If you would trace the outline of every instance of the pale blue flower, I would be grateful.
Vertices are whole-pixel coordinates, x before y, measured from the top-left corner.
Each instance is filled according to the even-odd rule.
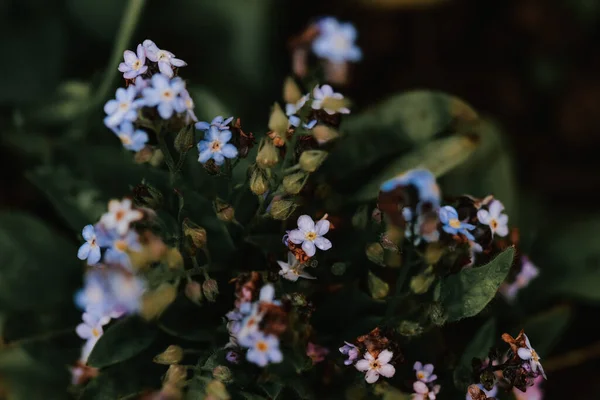
[[[488,210],[484,209],[480,209],[477,214],[478,219],[481,223],[489,226],[491,230],[492,234],[496,234],[502,237],[506,236],[509,232],[508,223],[508,216],[502,213],[504,207],[502,203],[497,200],[493,200],[489,205]]]
[[[143,43],[147,58],[152,61],[157,63],[159,68],[160,72],[170,78],[172,78],[174,74],[173,71],[173,67],[182,67],[188,64],[182,60],[175,58],[174,54],[168,51],[160,49],[158,47],[153,41],[149,40],[145,40]]]
[[[141,246],[139,242],[137,233],[133,231],[129,231],[123,236],[119,235],[115,232],[111,232],[111,240],[110,247],[105,254],[104,261],[109,264],[115,264],[130,268],[131,264],[127,251],[141,251]]]
[[[211,125],[208,131],[205,135],[205,139],[198,143],[199,158],[198,161],[203,164],[212,159],[214,160],[216,165],[222,165],[226,158],[232,159],[238,155],[238,149],[233,145],[228,143],[232,136],[231,130],[220,130],[215,126]]]
[[[126,89],[122,88],[118,88],[116,92],[116,98],[107,102],[104,107],[104,110],[107,115],[104,120],[105,125],[110,128],[113,128],[125,121],[135,121],[137,118],[137,110],[144,104],[140,99],[136,100],[137,91],[135,86],[130,86]]]
[[[221,116],[216,116],[210,123],[205,121],[200,121],[195,124],[196,129],[207,132],[213,126],[221,130],[229,130],[229,125],[233,119],[233,116],[226,119]]]
[[[101,250],[97,240],[95,230],[93,225],[88,225],[83,228],[82,233],[83,238],[86,242],[80,246],[77,256],[80,260],[87,260],[88,265],[93,265],[97,264],[100,260],[101,256]]]
[[[444,231],[450,234],[454,235],[458,234],[462,234],[470,240],[474,240],[474,236],[468,231],[475,229],[474,225],[462,222],[457,218],[459,218],[458,213],[453,207],[449,206],[443,206],[439,211],[439,219],[443,225],[442,227]]]
[[[433,364],[427,364],[423,365],[420,361],[416,361],[412,369],[415,370],[417,379],[425,383],[429,383],[437,380],[437,375],[433,374],[434,368]]]
[[[144,104],[151,107],[157,106],[158,112],[162,119],[167,119],[171,118],[174,112],[180,113],[185,111],[185,106],[180,99],[180,94],[185,88],[185,82],[180,78],[169,79],[168,75],[156,74],[151,77],[151,86],[142,90]]]
[[[124,50],[124,62],[120,63],[118,70],[124,73],[123,76],[126,79],[131,79],[135,78],[140,75],[144,74],[148,68],[145,64],[146,60],[146,56],[144,47],[140,44],[138,44],[137,49],[137,54],[132,51],[128,50]]]
[[[179,100],[182,104],[182,106],[186,112],[186,120],[189,124],[190,121],[197,122],[197,117],[194,111],[195,105],[193,100],[189,93],[186,89],[182,89]]]
[[[77,292],[75,296],[75,302],[78,307],[88,313],[101,317],[110,314],[111,308],[113,303],[111,294],[105,280],[103,271],[98,270],[94,270],[87,273],[84,278],[84,287]]]
[[[345,345],[339,348],[339,350],[343,355],[347,355],[348,359],[344,361],[345,366],[346,365],[350,365],[352,364],[358,359],[359,355],[359,351],[357,347],[350,343],[344,341]]]
[[[313,101],[311,106],[314,110],[318,110],[323,109],[327,114],[332,115],[337,113],[344,114],[349,114],[350,110],[346,107],[342,107],[335,109],[330,109],[323,106],[323,103],[327,101],[327,99],[343,100],[344,96],[340,93],[334,92],[333,88],[329,85],[322,85],[320,88],[318,84],[313,90]]]
[[[302,248],[306,255],[310,257],[314,256],[317,248],[324,251],[328,250],[332,247],[332,243],[327,239],[322,236],[328,232],[330,227],[330,222],[324,219],[316,223],[307,215],[301,215],[297,221],[298,229],[291,230],[288,235],[288,240],[297,245],[302,245]]]
[[[440,201],[440,189],[433,174],[429,171],[424,169],[414,169],[406,172],[385,182],[381,185],[380,190],[384,192],[391,192],[397,188],[412,185],[417,189],[419,198],[419,203],[429,203],[435,208],[439,207]]]
[[[125,149],[136,152],[142,150],[145,146],[149,139],[147,133],[144,131],[139,129],[135,129],[132,123],[128,121],[124,121],[118,128],[112,130],[121,141]]]
[[[141,303],[142,297],[146,289],[146,282],[141,278],[133,275],[129,275],[115,272],[109,275],[108,280],[108,285],[113,296],[114,304],[113,312],[124,314],[128,314],[137,313],[141,308]]]
[[[317,24],[319,31],[318,37],[313,41],[312,48],[314,53],[319,57],[330,61],[334,63],[341,63],[349,61],[353,62],[358,61],[362,58],[362,53],[355,43],[357,32],[354,26],[350,23],[342,23],[332,17],[328,17],[320,20]]]
[[[247,360],[261,367],[264,367],[271,363],[279,363],[283,361],[283,356],[279,348],[279,341],[275,335],[266,335],[262,332],[255,332],[250,339],[250,340],[245,347],[249,348],[246,356]]]

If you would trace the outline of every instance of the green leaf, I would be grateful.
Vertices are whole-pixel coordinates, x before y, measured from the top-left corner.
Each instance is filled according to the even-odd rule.
[[[484,359],[495,342],[496,328],[496,321],[492,318],[485,323],[477,332],[468,344],[454,372],[454,384],[459,390],[466,391],[467,387],[472,383],[472,359],[475,358]]]
[[[388,295],[389,291],[389,285],[383,280],[373,273],[374,272],[368,271],[368,285],[371,296],[375,299],[383,299]]]
[[[513,246],[504,251],[489,263],[483,266],[475,268],[464,269],[458,273],[450,276],[442,281],[441,292],[441,300],[448,322],[451,322],[476,315],[489,303],[495,295],[499,287],[506,277],[512,264],[515,250]]]
[[[546,357],[557,343],[569,324],[573,312],[569,306],[559,306],[537,315],[526,321],[522,327],[530,340],[532,345],[540,357]],[[515,329],[516,333],[521,329]]]
[[[14,211],[0,214],[0,254],[2,254],[2,267],[0,271],[0,303],[14,310],[46,310],[58,304],[72,301],[71,296],[65,293],[73,293],[80,284],[82,270],[81,263],[77,258],[77,247],[48,228],[44,223],[29,215]]]
[[[88,364],[93,367],[102,368],[125,361],[137,355],[151,345],[155,339],[157,334],[156,328],[150,325],[137,316],[132,316],[119,321],[109,327],[94,347],[92,352],[89,357]]]
[[[276,382],[266,382],[259,385],[263,391],[264,390],[268,397],[272,400],[277,400],[279,396],[284,388],[284,385],[280,383]]]

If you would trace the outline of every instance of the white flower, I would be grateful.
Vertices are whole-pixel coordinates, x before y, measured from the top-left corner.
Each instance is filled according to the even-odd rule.
[[[366,372],[365,378],[368,383],[373,383],[377,381],[380,375],[389,378],[393,377],[395,373],[395,369],[393,365],[389,364],[393,356],[392,352],[388,350],[383,350],[376,359],[367,351],[363,359],[358,361],[354,366],[361,372]]]
[[[540,362],[540,358],[536,352],[531,346],[528,336],[524,335],[526,344],[526,347],[519,348],[517,352],[520,358],[525,361],[529,361],[529,363],[533,372],[536,373],[539,369],[542,376],[547,379],[544,371],[542,366]]]
[[[336,107],[336,109],[328,108],[328,104],[335,103],[343,101],[344,97],[341,93],[335,93],[330,85],[324,85],[320,87],[320,89],[318,85],[313,89],[313,95],[314,99],[312,103],[312,108],[316,110],[322,109],[326,112],[331,115],[338,113],[345,114],[349,114],[350,110],[345,107]]]
[[[147,58],[156,63],[157,61],[160,72],[164,74],[170,78],[174,75],[172,67],[182,67],[188,64],[182,60],[175,58],[174,54],[168,51],[160,49],[157,46],[153,41],[149,40],[145,40],[143,43],[143,47],[145,48]]]
[[[415,392],[410,399],[415,400],[435,400],[436,396],[439,392],[441,387],[440,385],[436,385],[430,389],[428,385],[421,381],[417,381],[413,383],[413,389]]]
[[[102,216],[100,221],[107,230],[114,229],[120,235],[125,235],[129,229],[130,223],[141,219],[143,216],[142,212],[131,208],[132,204],[130,199],[124,199],[120,201],[114,199],[109,202],[108,209],[109,211]]]
[[[323,237],[329,230],[330,224],[328,220],[321,220],[316,223],[307,215],[302,215],[297,219],[298,229],[290,231],[288,238],[293,244],[301,244],[304,252],[310,257],[314,256],[317,248],[325,251],[332,247],[332,243],[327,239]]]
[[[318,57],[323,58],[335,63],[342,63],[348,61],[357,61],[361,59],[362,53],[360,49],[356,46],[355,42],[357,34],[355,27],[350,23],[342,23],[331,17],[327,17],[318,22],[319,35],[314,41],[312,45],[313,51]]]
[[[281,271],[279,271],[279,275],[288,280],[293,281],[297,281],[299,277],[307,279],[317,279],[304,271],[304,265],[300,264],[292,252],[288,252],[288,262],[286,263],[282,261],[277,261],[280,267],[281,267]]]
[[[79,337],[87,340],[82,350],[81,360],[85,362],[97,342],[103,334],[103,325],[106,325],[110,321],[110,317],[99,317],[93,314],[85,313],[82,316],[83,322],[76,327],[76,331]]]
[[[492,232],[502,237],[506,236],[509,232],[507,224],[508,222],[508,217],[506,214],[502,214],[504,207],[500,201],[494,199],[489,206],[489,211],[482,209],[478,211],[477,215],[478,219],[481,223],[489,226]]]

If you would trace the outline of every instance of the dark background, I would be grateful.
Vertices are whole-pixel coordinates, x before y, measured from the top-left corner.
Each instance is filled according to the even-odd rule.
[[[600,0],[452,0],[442,1],[394,0],[294,0],[176,0],[168,1],[148,0],[130,47],[149,37],[190,64],[182,72],[187,80],[210,91],[254,131],[264,133],[270,104],[280,97],[282,81],[289,69],[288,38],[301,31],[310,19],[325,14],[356,23],[364,59],[353,68],[351,81],[344,91],[359,110],[393,93],[413,89],[437,89],[458,96],[499,124],[513,151],[519,188],[533,195],[548,212],[547,218],[596,211],[600,184],[600,63],[599,38]],[[91,142],[108,143],[115,140],[103,124],[101,107],[92,111],[84,126],[54,121],[37,112],[55,101],[58,86],[66,81],[79,82],[81,90],[92,93],[103,77],[126,1],[122,0],[0,0],[0,208],[28,210],[61,228],[57,215],[34,187],[23,176],[24,171],[51,156],[52,143],[64,134],[86,135]],[[581,398],[594,398],[600,387],[596,377],[600,364],[595,361],[554,373],[547,385],[552,398],[561,398],[578,387]],[[598,316],[598,307],[578,304],[572,325],[556,351],[579,347],[597,338],[598,330],[589,324]]]

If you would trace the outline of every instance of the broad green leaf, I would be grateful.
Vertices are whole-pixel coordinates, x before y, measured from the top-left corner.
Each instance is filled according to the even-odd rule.
[[[475,268],[464,269],[458,273],[445,278],[442,282],[440,297],[448,322],[452,322],[465,318],[477,315],[492,299],[495,295],[499,287],[506,277],[512,264],[515,250],[513,246],[504,251],[486,265]]]
[[[546,357],[557,343],[569,324],[573,310],[568,306],[558,306],[546,312],[536,315],[525,321],[522,327],[530,340],[533,347],[541,358]],[[521,329],[515,329],[515,334]]]
[[[464,351],[459,363],[454,372],[454,383],[457,388],[466,392],[467,387],[472,383],[472,365],[471,363],[473,358],[484,359],[495,342],[496,332],[496,321],[492,318],[485,323],[477,332],[468,344]]]
[[[88,364],[93,367],[101,368],[120,363],[133,357],[143,351],[152,344],[156,337],[157,333],[156,328],[150,325],[137,316],[132,316],[119,321],[107,328],[106,331],[94,347],[88,359]]]
[[[0,303],[16,311],[33,309],[40,310],[49,309],[59,304],[72,302],[72,294],[80,284],[82,269],[82,262],[77,259],[77,247],[73,244],[51,230],[41,221],[29,215],[18,212],[0,213],[0,253],[2,257],[2,268],[0,268]]]
[[[383,299],[388,295],[389,291],[389,285],[383,280],[373,273],[374,272],[368,271],[368,285],[371,296],[375,299]]]

